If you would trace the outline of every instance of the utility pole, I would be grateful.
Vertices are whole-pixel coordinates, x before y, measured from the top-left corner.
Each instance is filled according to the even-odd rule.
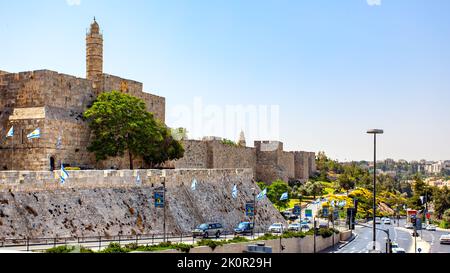
[[[163,241],[166,242],[166,201],[167,203],[166,196],[166,178],[167,177],[163,176],[163,180],[162,184],[163,186],[163,198],[164,202],[163,211],[163,229],[164,237]]]
[[[373,187],[373,250],[376,250],[376,178],[377,164],[376,159],[377,161],[376,152],[376,140],[377,134],[382,134],[385,132],[382,130],[378,129],[375,129],[367,131],[368,134],[373,134],[374,136],[374,168]]]
[[[316,218],[314,215],[314,253],[316,253],[316,242],[317,230],[316,232],[317,228]]]

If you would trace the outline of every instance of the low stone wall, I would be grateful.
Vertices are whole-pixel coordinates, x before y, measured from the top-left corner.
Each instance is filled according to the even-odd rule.
[[[70,177],[64,185],[59,184],[59,171],[51,172],[0,172],[0,238],[15,238],[70,237],[147,234],[163,234],[163,209],[154,207],[153,192],[162,186],[161,182],[165,180],[167,192],[166,201],[166,224],[168,234],[190,233],[195,226],[201,223],[218,221],[223,224],[226,230],[231,231],[239,222],[251,220],[245,216],[245,203],[253,199],[253,188],[260,189],[253,181],[253,171],[249,169],[235,169],[197,170],[182,169],[172,170],[68,171]],[[266,199],[258,203],[257,227],[265,229],[275,222],[285,222],[280,213]],[[239,194],[237,199],[232,199],[231,194],[234,185],[238,186]],[[191,184],[194,178],[198,181],[196,192],[191,190]],[[142,185],[136,185],[137,175],[141,177]]]
[[[308,236],[304,238],[298,238],[282,239],[280,244],[280,239],[264,241],[266,247],[272,247],[272,253],[314,253],[314,236]],[[216,253],[220,254],[229,253],[243,253],[247,250],[247,246],[257,244],[254,242],[251,243],[247,242],[248,243],[229,244],[217,247],[213,250],[207,246],[198,247],[191,249],[189,253],[194,254],[203,254]],[[333,246],[333,237],[325,238],[321,236],[316,236],[316,252],[320,252],[325,250]],[[160,253],[182,253],[179,251],[175,250],[161,251]],[[336,234],[334,238],[334,243],[337,244],[339,242],[340,236],[339,234]],[[285,248],[281,251],[281,245]]]

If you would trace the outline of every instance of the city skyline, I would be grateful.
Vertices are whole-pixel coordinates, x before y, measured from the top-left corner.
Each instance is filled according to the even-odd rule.
[[[340,3],[290,2],[258,1],[217,3],[176,1],[170,4],[160,1],[131,1],[132,5],[114,1],[16,1],[12,3],[0,2],[3,19],[0,25],[0,35],[8,38],[0,47],[1,70],[12,72],[48,69],[85,78],[84,33],[95,15],[105,36],[105,73],[124,75],[144,83],[144,90],[167,98],[167,125],[188,127],[194,138],[209,135],[207,131],[199,133],[173,115],[173,110],[179,106],[193,107],[195,98],[201,98],[205,105],[215,105],[222,109],[228,105],[279,106],[279,140],[284,142],[286,150],[326,151],[327,155],[340,161],[363,160],[372,161],[373,139],[364,132],[371,127],[382,127],[386,133],[378,140],[378,159],[437,160],[449,160],[450,110],[446,104],[450,98],[450,80],[444,76],[450,73],[450,51],[449,47],[450,21],[445,12],[450,6],[446,1],[437,1],[432,6],[417,1],[385,1],[371,5],[363,0]],[[234,129],[219,136],[237,140],[241,129]],[[219,127],[226,128],[228,120],[224,120]],[[252,147],[253,140],[251,136],[246,140]]]

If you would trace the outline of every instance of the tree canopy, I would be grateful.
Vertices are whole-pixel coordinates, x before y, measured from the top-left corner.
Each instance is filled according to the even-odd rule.
[[[138,98],[116,91],[101,93],[94,103],[84,114],[88,122],[93,134],[92,142],[88,148],[88,151],[95,153],[97,161],[105,160],[109,157],[123,156],[128,152],[130,163],[130,169],[133,169],[133,159],[139,156],[143,158],[147,163],[153,166],[160,164],[166,161],[181,158],[184,154],[184,150],[181,144],[173,138],[170,130],[162,123],[154,118],[152,113],[148,112],[144,101]]]

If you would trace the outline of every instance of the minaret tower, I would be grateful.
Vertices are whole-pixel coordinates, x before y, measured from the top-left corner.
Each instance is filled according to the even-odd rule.
[[[86,67],[87,71],[86,78],[93,81],[94,85],[94,89],[99,89],[102,81],[103,69],[103,36],[100,32],[100,28],[94,16],[94,22],[91,24],[90,29],[86,36]]]

